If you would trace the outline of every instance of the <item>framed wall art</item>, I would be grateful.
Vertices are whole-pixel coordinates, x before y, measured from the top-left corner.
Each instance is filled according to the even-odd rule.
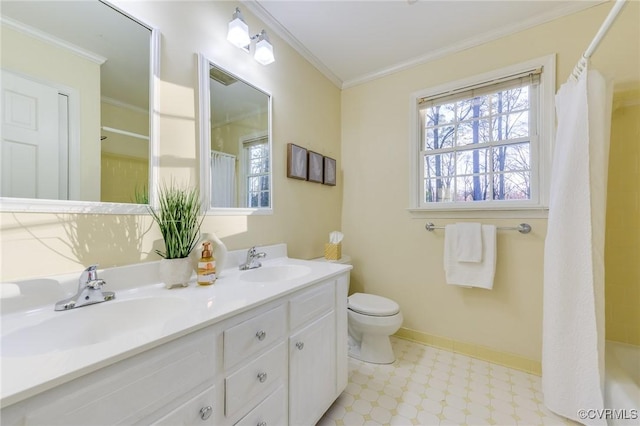
[[[305,180],[307,179],[307,151],[306,149],[291,143],[289,143],[287,149],[287,177],[296,179]]]
[[[323,156],[320,154],[312,151],[308,151],[308,180],[312,182],[323,183]]]
[[[324,162],[323,173],[323,183],[327,185],[336,186],[336,177],[337,173],[336,166],[336,160],[327,156],[323,157]]]

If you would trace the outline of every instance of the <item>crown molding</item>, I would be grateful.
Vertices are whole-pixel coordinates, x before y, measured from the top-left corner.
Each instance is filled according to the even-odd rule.
[[[487,43],[498,39],[590,8],[607,2],[607,0],[601,0],[597,3],[585,5],[585,2],[578,1],[572,2],[562,9],[554,10],[494,31],[489,32],[477,37],[470,38],[454,44],[400,63],[365,74],[352,79],[343,81],[338,77],[319,59],[314,55],[268,12],[263,7],[257,0],[240,0],[251,12],[268,26],[280,37],[338,87],[345,89],[369,82],[410,68],[430,62],[461,51]]]
[[[301,43],[278,21],[259,3],[255,0],[239,0],[252,13],[261,20],[277,35],[286,42],[304,58],[309,62],[338,88],[342,88],[343,84],[342,80],[338,77],[319,59],[314,55]]]
[[[73,44],[65,40],[56,37],[50,34],[25,24],[19,21],[4,16],[0,16],[0,21],[3,25],[14,30],[22,33],[44,42],[66,50],[78,56],[95,63],[101,65],[107,61],[107,58]]]
[[[583,2],[573,2],[562,9],[551,11],[545,13],[500,29],[483,34],[477,37],[470,38],[446,47],[398,64],[343,82],[342,89],[352,87],[420,65],[451,55],[470,48],[476,47],[548,22],[570,15],[607,2],[607,0],[602,0],[598,3],[585,6]]]

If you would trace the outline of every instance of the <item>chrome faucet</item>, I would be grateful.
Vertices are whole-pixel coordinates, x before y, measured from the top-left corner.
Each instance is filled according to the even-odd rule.
[[[250,248],[247,252],[247,256],[245,264],[240,265],[240,270],[246,270],[258,268],[263,265],[256,259],[262,258],[266,256],[266,252],[257,252],[256,248],[255,246]]]
[[[97,264],[90,266],[82,272],[79,281],[77,294],[71,297],[55,303],[55,311],[67,310],[80,307],[91,304],[99,303],[111,300],[115,298],[115,292],[102,292],[102,286],[107,283],[103,280],[98,278],[97,273]]]

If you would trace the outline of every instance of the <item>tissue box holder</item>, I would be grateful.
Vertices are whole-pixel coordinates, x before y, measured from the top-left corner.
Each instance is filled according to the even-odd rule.
[[[324,254],[325,259],[328,260],[339,260],[341,257],[341,243],[335,244],[329,243],[325,243]]]

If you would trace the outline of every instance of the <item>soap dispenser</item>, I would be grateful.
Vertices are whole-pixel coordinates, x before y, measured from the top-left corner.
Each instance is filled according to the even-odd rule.
[[[202,255],[198,263],[197,276],[197,283],[204,286],[207,285],[212,285],[216,280],[216,264],[215,259],[212,253],[211,242],[205,241],[202,245]]]

